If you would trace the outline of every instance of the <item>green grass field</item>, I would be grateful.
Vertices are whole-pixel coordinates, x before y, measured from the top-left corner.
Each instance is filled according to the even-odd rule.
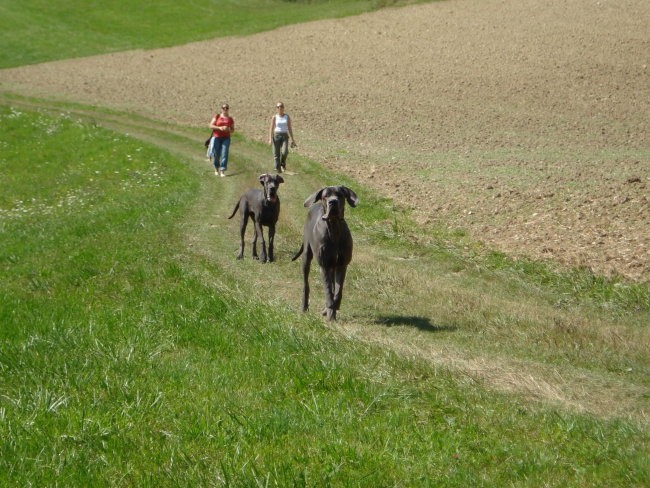
[[[1,484],[129,485],[174,484],[201,486],[214,484],[339,485],[385,486],[390,485],[588,485],[627,486],[647,483],[646,432],[633,422],[573,414],[493,392],[442,368],[342,336],[333,328],[324,328],[316,315],[297,316],[294,304],[255,298],[247,274],[256,273],[261,265],[248,259],[241,274],[233,264],[233,252],[214,260],[205,250],[188,247],[188,235],[192,235],[198,194],[206,193],[205,163],[186,164],[166,151],[65,115],[57,117],[5,108],[0,112],[7,134],[1,178],[9,182],[2,196],[2,316]],[[358,229],[375,221],[378,204],[356,217]],[[299,272],[284,259],[278,276]],[[47,134],[34,144],[33,131],[48,126]],[[232,161],[244,167],[255,164],[240,157]],[[235,232],[220,238],[236,246]],[[227,247],[212,236],[216,248]]]
[[[245,260],[236,262],[237,221],[226,219],[242,189],[255,185],[269,148],[237,136],[232,144],[231,178],[214,178],[202,150],[203,131],[161,124],[139,117],[6,95],[1,99],[0,176],[0,435],[0,485],[5,486],[582,486],[650,486],[647,416],[650,363],[647,352],[650,303],[647,286],[602,279],[583,270],[557,271],[547,264],[514,260],[473,243],[461,232],[419,230],[404,211],[357,184],[293,153],[291,159],[294,172],[280,189],[283,210],[276,240],[277,263],[263,265],[250,259],[250,228]],[[346,212],[356,243],[339,323],[326,325],[317,313],[323,298],[312,266],[312,312],[299,315],[300,269],[290,258],[299,245],[306,195],[331,181],[351,185],[362,199],[359,207]],[[22,11],[27,23],[44,26],[28,4]],[[327,1],[300,6],[326,15]],[[21,53],[4,54],[7,65],[21,64]],[[92,51],[92,36],[85,34],[77,44]],[[187,41],[168,33],[170,44]],[[333,1],[331,15],[341,14]]]
[[[170,46],[222,36],[247,35],[295,23],[357,14],[383,7],[416,3],[423,0],[320,0],[312,1],[290,0],[206,0],[201,2],[189,1],[159,0],[155,2],[141,2],[126,0],[109,0],[89,3],[83,0],[54,1],[30,0],[0,0],[0,68],[4,68],[61,59],[134,49],[144,49]]]

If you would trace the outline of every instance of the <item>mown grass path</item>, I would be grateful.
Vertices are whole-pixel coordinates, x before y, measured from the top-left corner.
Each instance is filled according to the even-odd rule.
[[[399,354],[428,361],[439,367],[455,371],[468,381],[602,417],[622,416],[646,423],[648,387],[643,348],[647,341],[647,331],[635,326],[635,318],[607,315],[581,301],[568,306],[557,306],[558,297],[554,292],[481,267],[475,262],[463,259],[443,242],[412,227],[407,215],[387,201],[301,157],[298,150],[290,155],[285,182],[280,188],[282,210],[276,238],[276,262],[264,265],[250,258],[252,226],[248,228],[244,261],[234,259],[238,248],[238,217],[227,220],[240,194],[248,187],[259,187],[258,174],[273,171],[270,147],[237,138],[232,142],[228,178],[215,178],[213,168],[206,159],[202,144],[209,130],[183,128],[125,114],[105,112],[85,107],[62,107],[53,103],[11,99],[3,102],[23,107],[56,112],[64,111],[169,150],[184,159],[200,181],[200,190],[193,209],[180,224],[186,237],[186,249],[179,249],[179,258],[191,273],[204,273],[199,261],[208,260],[222,270],[227,280],[204,274],[203,279],[214,287],[215,293],[247,295],[287,314],[298,314],[301,289],[300,264],[290,260],[300,244],[305,211],[302,205],[305,198],[320,187],[332,184],[348,184],[361,196],[360,208],[346,210],[355,241],[355,252],[344,291],[344,300],[338,323],[323,325],[351,339],[379,344]],[[323,302],[317,267],[312,263],[311,314],[318,314]]]

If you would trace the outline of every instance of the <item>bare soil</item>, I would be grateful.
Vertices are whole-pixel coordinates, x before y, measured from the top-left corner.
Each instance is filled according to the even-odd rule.
[[[293,119],[299,152],[349,175],[412,209],[421,224],[467,229],[473,237],[507,253],[589,267],[604,275],[619,274],[631,280],[646,282],[650,279],[650,4],[645,0],[548,0],[452,0],[294,26],[252,36],[221,39],[150,51],[133,51],[0,71],[1,90],[126,110],[161,120],[206,127],[216,106],[227,99],[239,131],[253,139],[266,141],[269,121],[276,101],[282,99]]]

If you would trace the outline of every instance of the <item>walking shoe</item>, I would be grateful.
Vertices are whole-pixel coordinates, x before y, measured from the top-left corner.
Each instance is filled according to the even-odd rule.
[[[217,169],[215,169],[215,173],[214,171],[215,176],[219,175],[219,173]]]
[[[220,173],[220,177],[225,177],[225,170],[220,170],[219,175]]]

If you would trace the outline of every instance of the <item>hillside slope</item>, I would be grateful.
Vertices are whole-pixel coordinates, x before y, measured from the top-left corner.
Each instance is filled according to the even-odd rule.
[[[473,236],[502,251],[590,267],[600,274],[618,273],[636,281],[650,280],[650,128],[648,118],[650,111],[650,3],[642,0],[607,1],[579,0],[572,2],[455,0],[377,12],[352,18],[306,23],[248,37],[221,39],[160,50],[127,52],[0,71],[0,89],[25,94],[59,98],[127,110],[160,119],[200,126],[206,125],[216,104],[228,99],[241,133],[264,141],[275,101],[282,98],[294,120],[300,152],[368,184],[414,211],[423,225],[437,224],[468,229]]]
[[[647,424],[647,357],[648,329],[638,324],[647,322],[647,311],[608,310],[608,303],[591,304],[589,299],[534,284],[511,270],[493,271],[483,268],[480,261],[457,259],[453,246],[443,251],[443,243],[405,225],[405,214],[394,210],[394,206],[354,183],[363,203],[355,209],[347,209],[346,216],[354,235],[355,251],[346,282],[344,305],[335,324],[324,323],[324,332],[380,346],[388,352],[419,360],[460,374],[463,380],[520,397],[603,418],[625,418],[641,425]],[[332,173],[314,168],[314,163],[294,155],[289,159],[294,171],[287,172],[281,188],[282,208],[275,243],[275,263],[264,265],[250,258],[252,229],[249,225],[244,260],[234,259],[239,249],[238,218],[228,219],[236,200],[247,188],[258,186],[258,175],[266,170],[266,146],[235,140],[228,178],[214,178],[213,168],[192,142],[200,132],[135,116],[51,103],[15,100],[11,103],[20,109],[36,110],[84,120],[124,133],[166,149],[186,161],[201,180],[194,207],[179,224],[186,241],[178,256],[186,273],[197,274],[218,294],[240,294],[255,290],[248,298],[289,315],[298,311],[302,289],[301,263],[291,260],[300,244],[305,212],[302,201],[326,180],[334,180]],[[323,299],[316,264],[312,264],[311,314],[318,315]],[[393,212],[395,221],[388,226],[359,214],[378,215]],[[202,262],[218,266],[218,275],[206,274]]]

